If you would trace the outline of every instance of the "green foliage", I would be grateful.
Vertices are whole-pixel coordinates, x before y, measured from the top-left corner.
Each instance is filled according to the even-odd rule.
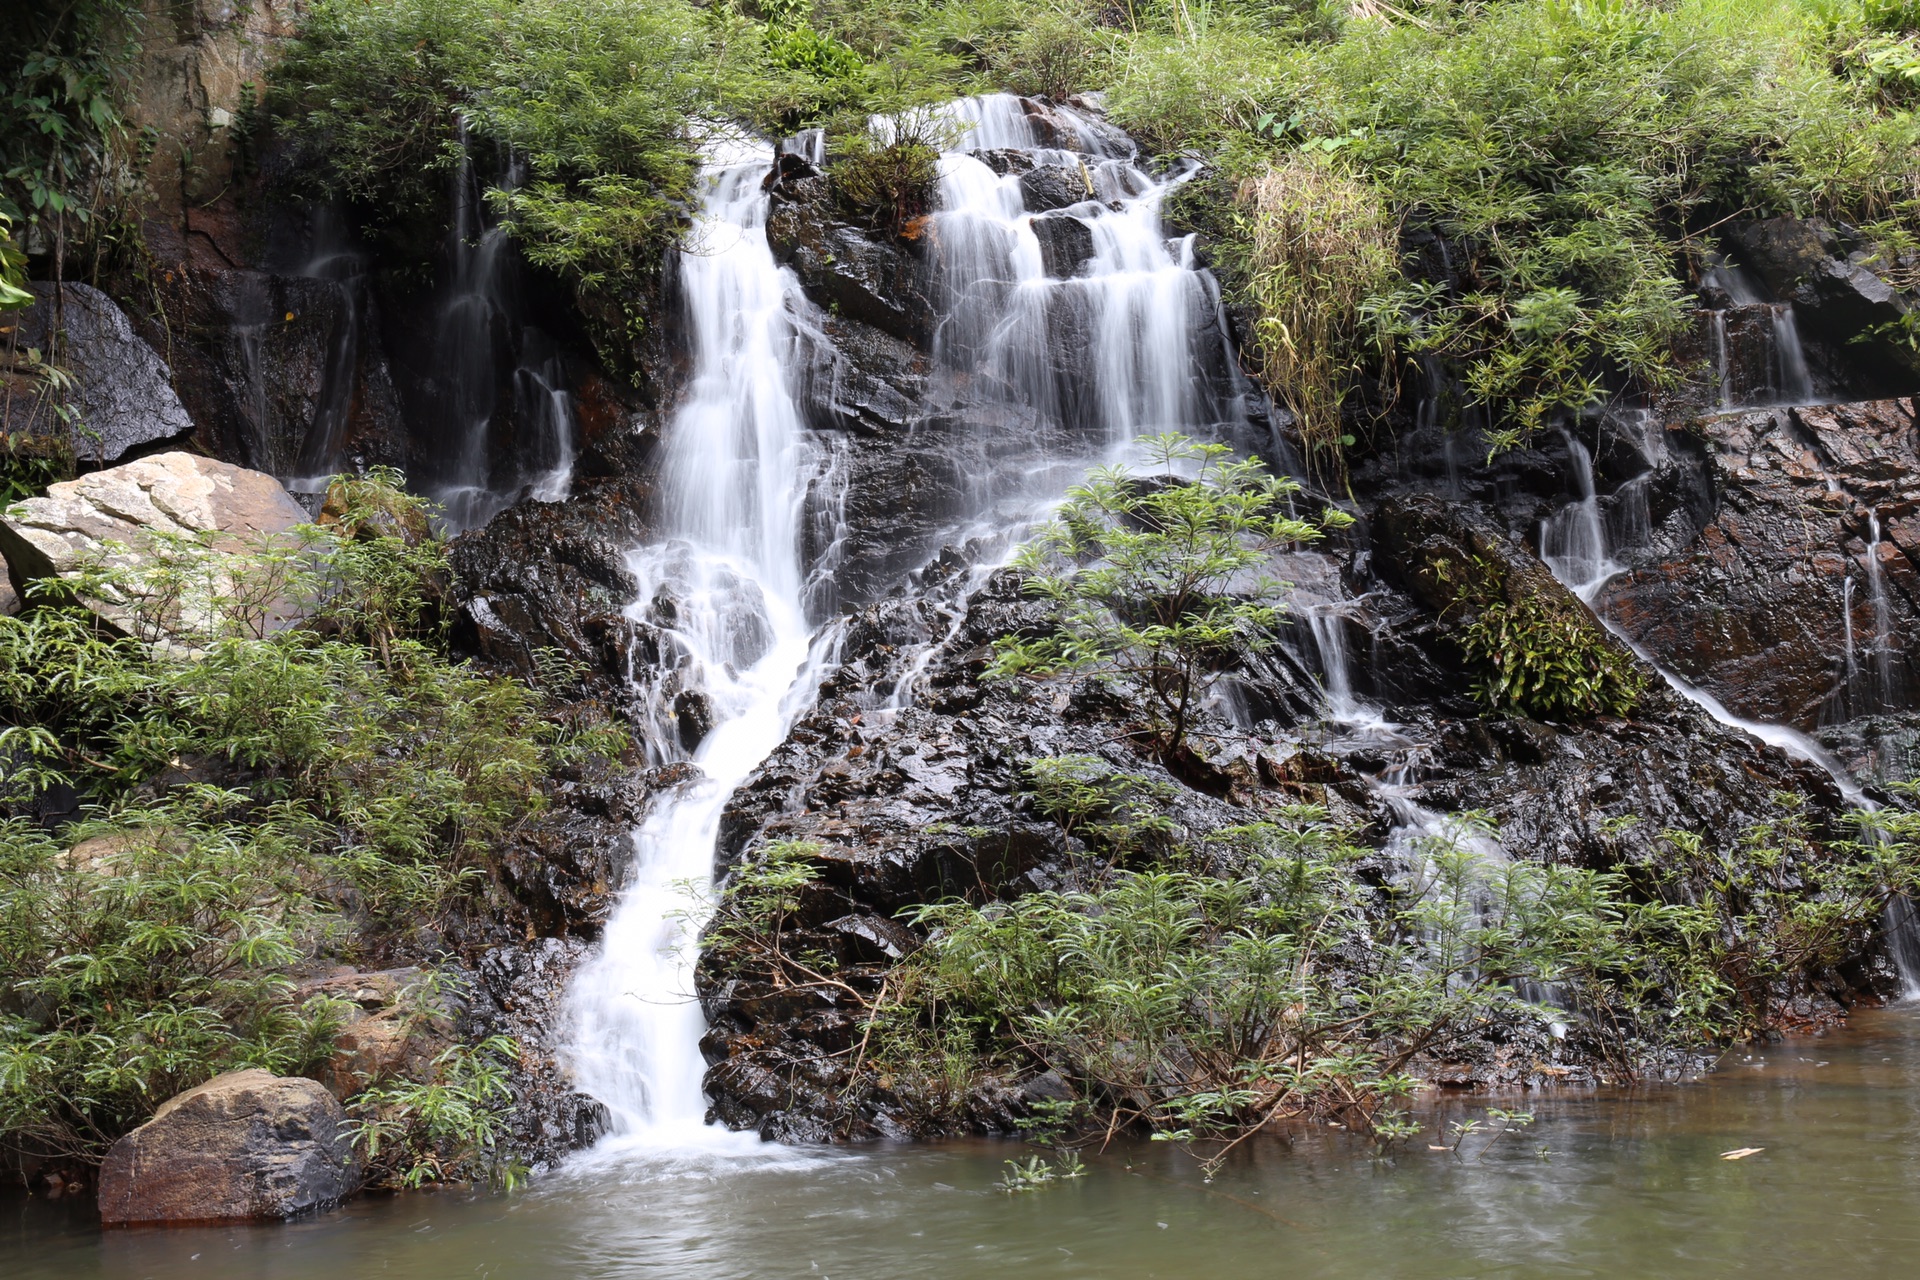
[[[863,128],[832,140],[827,175],[837,202],[851,215],[896,235],[908,233],[915,222],[933,210],[938,185],[940,148],[925,113],[909,113],[898,122],[891,140],[881,140]]]
[[[1344,479],[1343,446],[1354,442],[1343,421],[1343,408],[1352,389],[1372,365],[1390,359],[1362,315],[1372,298],[1396,284],[1398,230],[1389,222],[1376,191],[1321,156],[1306,153],[1275,163],[1241,186],[1237,203],[1244,212],[1238,229],[1250,248],[1244,266],[1245,292],[1255,311],[1253,354],[1257,373],[1293,414],[1309,468],[1329,480]]]
[[[0,22],[0,214],[43,234],[56,259],[63,261],[73,248],[92,248],[115,233],[111,225],[132,219],[130,206],[141,195],[139,144],[122,110],[123,81],[140,45],[141,6],[134,0],[75,0],[71,3],[14,5]]]
[[[1272,644],[1272,630],[1282,615],[1282,584],[1260,574],[1275,550],[1321,538],[1323,530],[1351,522],[1343,513],[1328,509],[1315,524],[1294,517],[1291,502],[1298,482],[1272,475],[1258,459],[1234,460],[1228,448],[1168,434],[1141,441],[1148,462],[1171,473],[1184,466],[1193,475],[1138,478],[1119,466],[1098,469],[1070,493],[1058,517],[1023,549],[1018,564],[1027,574],[1026,589],[1054,606],[1054,627],[1039,636],[1009,636],[997,641],[990,676],[1004,678],[1083,672],[1140,682],[1165,756],[1179,750],[1208,673],[1239,650],[1258,650]]]
[[[1368,867],[1372,854],[1315,806],[1289,807],[1138,869],[1086,866],[1081,885],[984,904],[948,901],[910,911],[929,941],[889,976],[897,1000],[873,1013],[874,1065],[882,1084],[905,1079],[921,1090],[943,1070],[957,1080],[931,1097],[955,1109],[984,1076],[1055,1071],[1074,1091],[1034,1126],[1057,1136],[1064,1120],[1108,1131],[1134,1124],[1168,1140],[1225,1147],[1279,1117],[1330,1115],[1392,1143],[1419,1132],[1398,1105],[1424,1062],[1444,1059],[1491,1028],[1557,1023],[1626,1080],[1660,1049],[1693,1050],[1779,1027],[1785,1001],[1815,973],[1868,949],[1888,898],[1920,883],[1920,831],[1905,813],[1860,816],[1880,831],[1862,841],[1816,839],[1796,818],[1793,797],[1780,797],[1783,816],[1715,849],[1702,837],[1675,832],[1608,872],[1507,858],[1479,815],[1460,814],[1405,845],[1385,886]],[[1530,1122],[1525,1112],[1490,1113],[1489,1146]],[[1534,1003],[1529,993],[1551,993],[1557,1008]],[[1455,1148],[1481,1124],[1457,1130]]]
[[[1495,450],[1522,442],[1543,424],[1617,390],[1663,391],[1686,375],[1674,346],[1687,324],[1685,274],[1724,218],[1816,213],[1857,223],[1914,220],[1920,128],[1907,105],[1915,56],[1912,29],[1900,4],[1772,3],[1762,0],[1556,0],[1552,2],[1373,7],[1333,23],[1252,8],[1211,9],[1203,22],[1151,17],[1117,60],[1111,102],[1117,120],[1158,147],[1205,147],[1254,176],[1260,147],[1282,168],[1318,156],[1374,189],[1390,220],[1443,237],[1449,252],[1404,263],[1404,278],[1372,286],[1361,308],[1381,372],[1395,377],[1392,355],[1439,356],[1487,416]],[[1288,322],[1285,293],[1275,311],[1243,275],[1232,288],[1257,314]]]
[[[1552,719],[1631,715],[1645,690],[1645,676],[1630,654],[1611,642],[1585,613],[1534,595],[1511,600],[1488,594],[1475,598],[1470,591],[1460,598],[1472,608],[1456,636],[1467,657],[1482,673],[1475,691],[1493,709],[1513,708],[1533,717]]]
[[[34,297],[27,289],[27,264],[25,255],[12,238],[12,220],[5,212],[0,212],[0,313],[17,310],[33,305]]]
[[[482,1180],[509,1190],[523,1182],[526,1171],[504,1153],[505,1119],[513,1098],[507,1081],[510,1067],[521,1056],[518,1044],[508,1036],[492,1036],[475,1045],[453,1044],[435,1058],[426,1081],[404,1078],[382,1082],[361,1092],[351,1101],[347,1128],[363,1157],[366,1183],[373,1187],[413,1189],[429,1183]]]
[[[54,787],[71,786],[95,804],[85,821],[52,834],[16,816],[0,827],[0,1005],[7,1059],[0,1140],[91,1158],[173,1092],[240,1064],[290,1070],[325,1054],[324,1010],[291,1007],[284,975],[294,965],[419,955],[487,889],[490,852],[544,803],[544,780],[567,762],[625,751],[624,734],[591,719],[555,717],[535,690],[449,661],[433,613],[445,549],[426,529],[421,503],[380,474],[335,484],[328,525],[252,546],[175,543],[144,568],[97,563],[64,590],[119,599],[133,631],[176,640],[161,646],[103,634],[87,615],[48,604],[0,620],[0,807],[24,816]],[[481,1058],[448,1057],[418,1097],[382,1096],[374,1110],[421,1136],[394,1177],[445,1176],[493,1140],[474,1116],[501,1101],[493,1051]],[[191,646],[164,625],[209,577],[231,588],[200,600]],[[218,791],[195,779],[217,779],[245,789]]]
[[[96,1160],[119,1134],[143,1121],[160,1102],[220,1071],[252,1065],[283,1073],[303,1071],[328,1054],[337,1014],[324,1000],[296,1003],[284,969],[323,939],[330,917],[307,891],[311,831],[298,811],[278,810],[242,822],[249,801],[239,793],[189,786],[163,802],[120,806],[68,827],[59,842],[22,818],[0,821],[0,1138],[16,1148]]]
[[[64,437],[52,435],[0,432],[0,508],[18,500],[44,493],[49,485],[73,478],[76,465],[73,449]]]

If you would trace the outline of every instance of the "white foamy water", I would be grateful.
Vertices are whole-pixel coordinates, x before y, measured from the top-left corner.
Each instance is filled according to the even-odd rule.
[[[575,1083],[606,1106],[612,1119],[608,1148],[661,1151],[758,1149],[758,1139],[706,1125],[699,1040],[704,1022],[692,990],[700,898],[711,877],[720,816],[732,791],[781,740],[792,717],[808,698],[810,628],[802,604],[800,525],[807,487],[821,460],[805,438],[784,365],[795,319],[808,311],[795,279],[774,262],[764,232],[767,198],[761,188],[773,151],[742,139],[722,137],[710,145],[703,208],[689,236],[680,267],[695,355],[691,386],[671,425],[662,475],[667,538],[633,553],[628,564],[642,586],[629,614],[661,631],[663,659],[708,706],[711,726],[691,756],[703,776],[659,798],[635,838],[634,868],[595,957],[579,972],[570,995]],[[670,708],[658,706],[648,751],[659,761],[682,756]]]

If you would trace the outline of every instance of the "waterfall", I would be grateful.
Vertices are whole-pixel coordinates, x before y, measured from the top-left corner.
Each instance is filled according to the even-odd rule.
[[[698,928],[682,885],[705,886],[711,873],[721,812],[735,787],[778,745],[793,715],[811,695],[809,645],[800,544],[805,495],[823,460],[806,439],[785,364],[797,318],[810,310],[793,276],[776,265],[764,234],[768,201],[761,184],[773,159],[772,150],[731,135],[709,140],[703,201],[680,262],[694,357],[690,389],[670,425],[662,470],[663,538],[629,557],[641,589],[629,615],[660,628],[664,656],[706,700],[712,723],[691,755],[702,776],[661,797],[637,833],[632,877],[606,927],[599,954],[579,971],[570,994],[575,1082],[607,1107],[615,1137],[646,1148],[708,1146],[740,1139],[705,1125],[701,1013],[691,990]],[[656,759],[686,758],[679,734],[660,722],[647,746]]]
[[[1727,411],[1733,407],[1733,401],[1726,315],[1722,309],[1709,312],[1710,334],[1714,351],[1715,367],[1716,399],[1713,407],[1718,411]]]
[[[1815,395],[1810,372],[1797,330],[1797,325],[1791,304],[1783,304],[1773,307],[1772,324],[1774,352],[1778,367],[1777,392],[1778,402],[1787,405],[1804,405],[1814,401]]]
[[[1892,628],[1890,606],[1887,595],[1881,558],[1882,531],[1877,512],[1868,510],[1869,538],[1866,549],[1866,571],[1875,628],[1872,651],[1874,669],[1875,693],[1878,708],[1889,708],[1894,705],[1892,662]]]
[[[1668,668],[1614,621],[1597,602],[1599,592],[1619,567],[1611,558],[1596,503],[1590,453],[1570,437],[1569,450],[1581,499],[1556,513],[1545,532],[1565,539],[1557,554],[1549,551],[1543,535],[1543,559],[1558,579],[1592,608],[1598,621],[1662,678],[1674,692],[1696,704],[1718,723],[1743,732],[1791,757],[1819,768],[1832,779],[1847,804],[1869,812],[1879,807],[1833,755],[1809,736],[1786,725],[1737,717],[1718,699]],[[1890,899],[1882,919],[1889,947],[1907,998],[1920,998],[1920,907],[1901,896]],[[1878,520],[1870,514],[1870,576],[1877,568]],[[1594,565],[1614,566],[1604,577]]]
[[[363,343],[367,302],[367,257],[353,246],[337,210],[323,207],[314,214],[310,253],[296,274],[331,283],[341,299],[341,315],[328,339],[327,357],[313,419],[303,439],[287,487],[294,492],[323,492],[329,478],[343,469],[342,451],[350,420]]]
[[[940,315],[934,345],[936,367],[970,401],[1009,405],[1020,410],[990,455],[1025,455],[1018,464],[990,468],[967,497],[976,515],[1007,494],[1056,495],[1092,460],[1115,454],[1143,433],[1174,430],[1207,436],[1246,419],[1236,365],[1227,348],[1216,285],[1194,260],[1191,236],[1169,243],[1160,221],[1165,193],[1192,176],[1188,165],[1157,179],[1136,165],[1134,146],[1123,134],[1065,107],[1051,107],[1038,125],[1022,99],[1000,93],[963,100],[934,111],[956,139],[940,159],[940,206],[933,219]],[[1084,197],[1061,208],[1031,211],[1022,184],[1023,175],[1052,170]],[[1008,164],[1008,152],[1019,152],[1031,170]],[[1047,440],[1037,460],[1030,452],[1037,439]]]
[[[833,350],[795,275],[776,264],[765,231],[774,148],[723,132],[707,139],[702,204],[679,260],[693,362],[688,390],[668,427],[661,466],[659,539],[628,557],[640,590],[627,615],[658,638],[658,662],[633,676],[652,718],[643,733],[651,763],[692,760],[700,776],[658,797],[634,838],[634,865],[595,954],[577,973],[567,996],[574,1083],[608,1108],[611,1150],[731,1149],[748,1140],[705,1126],[701,1012],[691,990],[699,926],[684,888],[709,886],[721,816],[731,794],[776,747],[834,659],[840,625],[818,617],[846,530],[847,443],[809,432],[794,392],[799,354]],[[1208,432],[1241,407],[1225,349],[1217,292],[1185,241],[1169,244],[1159,226],[1159,197],[1187,171],[1157,181],[1134,166],[1126,138],[1079,114],[1050,108],[1049,129],[1072,148],[1044,148],[1021,100],[994,94],[938,108],[957,139],[942,157],[936,279],[942,300],[934,360],[945,376],[1027,424],[981,449],[989,464],[952,514],[948,541],[969,543],[972,567],[939,593],[950,637],[964,621],[964,598],[1095,459],[1117,459],[1140,432],[1171,429]],[[1087,202],[1043,216],[1076,225],[1085,257],[1070,276],[1048,273],[1016,176],[996,173],[981,153],[1007,147],[1086,176]],[[930,634],[876,714],[903,710],[939,636]],[[816,132],[782,144],[818,163],[823,143]]]
[[[1579,499],[1559,509],[1544,522],[1541,534],[1541,555],[1554,574],[1585,603],[1591,605],[1607,583],[1624,568],[1612,558],[1595,485],[1591,453],[1571,432],[1563,434],[1573,468]]]
[[[455,531],[478,527],[524,496],[545,502],[565,499],[570,486],[577,427],[563,364],[553,340],[525,320],[519,266],[505,225],[487,223],[480,187],[462,133],[462,160],[453,180],[453,217],[447,244],[449,280],[434,328],[431,412],[439,418],[434,473],[426,487]],[[507,448],[494,432],[505,388],[515,437]],[[509,186],[520,180],[517,173],[508,174]]]

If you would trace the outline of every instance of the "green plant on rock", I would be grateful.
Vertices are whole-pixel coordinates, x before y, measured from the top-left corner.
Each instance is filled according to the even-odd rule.
[[[1139,683],[1162,757],[1170,758],[1181,748],[1208,676],[1237,652],[1267,648],[1283,611],[1283,585],[1263,573],[1275,551],[1319,539],[1327,529],[1345,527],[1352,517],[1330,508],[1312,522],[1293,514],[1298,482],[1272,475],[1258,459],[1236,460],[1229,448],[1170,433],[1141,441],[1147,463],[1169,474],[1142,478],[1121,467],[1101,467],[1071,493],[1058,515],[1019,555],[1027,591],[1054,607],[1050,629],[1034,636],[1007,636],[996,642],[991,678],[1041,677],[1078,672]]]
[[[508,1073],[521,1054],[517,1041],[499,1034],[472,1045],[454,1044],[435,1057],[424,1081],[407,1077],[379,1082],[349,1100],[347,1130],[362,1156],[367,1186],[410,1189],[437,1182],[483,1181],[509,1190],[522,1183],[527,1173],[506,1148],[506,1122],[512,1099]]]
[[[75,592],[113,591],[152,620],[175,611],[165,592],[130,588],[127,566],[98,565],[0,621],[0,1144],[91,1160],[171,1094],[236,1065],[300,1071],[325,1058],[335,1009],[293,1001],[286,973],[303,965],[410,960],[442,946],[450,927],[484,908],[494,851],[541,806],[554,771],[626,751],[625,735],[584,711],[557,714],[534,688],[478,673],[448,657],[434,609],[444,555],[417,501],[376,475],[337,484],[331,524],[299,531],[284,546],[178,543],[180,560],[213,559],[236,590],[209,599],[192,649],[106,635],[90,615],[61,602]],[[394,1177],[469,1176],[466,1155],[490,1147],[507,1055],[461,1051],[428,1080],[388,1084],[375,1109],[428,1136]],[[65,787],[90,804],[83,821],[48,830],[33,819]],[[281,627],[264,626],[268,605],[293,603]],[[210,569],[184,563],[166,571],[188,581]]]
[[[162,802],[101,809],[54,837],[23,818],[0,821],[0,1143],[33,1154],[97,1161],[119,1135],[143,1121],[165,1099],[224,1070],[255,1066],[284,1073],[305,1071],[327,1057],[340,1014],[326,1000],[298,1001],[286,968],[321,944],[337,923],[313,894],[314,847],[311,820],[289,807],[250,815],[251,800],[239,793],[201,786],[181,789]]]
[[[1490,707],[1547,719],[1574,719],[1602,715],[1627,716],[1636,708],[1646,689],[1646,677],[1630,652],[1611,640],[1586,611],[1564,592],[1524,594],[1513,586],[1511,574],[1488,560],[1478,558],[1455,586],[1451,609],[1461,619],[1454,637],[1469,661],[1480,673],[1474,691]]]

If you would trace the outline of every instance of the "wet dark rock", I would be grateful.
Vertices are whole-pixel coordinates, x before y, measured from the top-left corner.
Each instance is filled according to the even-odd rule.
[[[1068,279],[1078,274],[1083,266],[1094,256],[1092,229],[1080,219],[1064,216],[1042,217],[1032,219],[1031,227],[1039,243],[1043,266],[1048,275],[1062,279]]]
[[[582,682],[578,693],[621,705],[635,645],[642,642],[641,630],[623,615],[639,588],[625,564],[627,552],[642,542],[648,486],[638,479],[587,485],[566,503],[523,503],[504,512],[483,528],[461,536],[449,547],[457,600],[456,641],[485,659],[525,675],[534,675],[556,656],[574,664]]]
[[[157,219],[146,224],[147,242],[159,264],[152,283],[160,308],[135,320],[150,341],[165,343],[177,389],[193,421],[195,438],[209,452],[285,478],[308,478],[355,466],[388,465],[413,471],[407,420],[382,339],[382,298],[347,244],[328,257],[317,257],[311,220],[276,209],[245,216],[228,200],[192,212],[189,231]]]
[[[318,1082],[250,1069],[223,1074],[162,1104],[150,1121],[122,1137],[112,1148],[100,1172],[99,1205],[103,1224],[174,1223],[286,1218],[330,1207],[356,1189],[355,1159],[341,1104]]]
[[[112,464],[141,446],[186,436],[194,425],[173,386],[170,369],[152,347],[138,335],[122,309],[102,291],[85,284],[68,284],[58,291],[50,282],[35,282],[30,288],[41,300],[15,318],[15,340],[21,348],[35,348],[72,378],[72,405],[84,426],[73,433],[72,444],[78,458],[100,464]],[[44,419],[35,428],[42,431],[61,429]]]
[[[1830,384],[1843,393],[1858,396],[1910,393],[1920,384],[1920,355],[1888,335],[1884,327],[1898,325],[1913,304],[1870,266],[1874,250],[1849,229],[1838,228],[1821,219],[1781,218],[1734,224],[1727,235],[1741,264],[1758,274],[1777,297],[1793,305],[1803,339],[1811,339],[1826,352]]]
[[[898,339],[924,346],[929,341],[935,320],[928,293],[927,268],[915,242],[864,232],[838,217],[824,176],[782,176],[772,187],[766,234],[776,260],[794,269],[811,299],[827,312],[859,321]]]
[[[1748,412],[1707,418],[1689,426],[1703,447],[1670,452],[1639,486],[1617,489],[1611,500],[1616,523],[1644,526],[1637,538],[1621,538],[1631,570],[1609,584],[1599,604],[1627,633],[1740,715],[1812,728],[1826,721],[1910,706],[1917,689],[1911,641],[1920,617],[1920,451],[1910,400]],[[1666,512],[1635,509],[1647,495],[1678,490],[1703,491],[1712,496],[1705,510],[1671,504]]]
[[[1094,182],[1083,161],[1070,166],[1047,164],[1037,165],[1020,175],[1019,184],[1026,209],[1036,214],[1065,209],[1095,198]]]
[[[607,1112],[599,1102],[573,1088],[563,1054],[569,1024],[565,1001],[570,977],[588,955],[588,945],[580,939],[548,937],[495,946],[473,968],[461,1030],[470,1041],[497,1034],[512,1036],[522,1051],[509,1070],[513,1098],[504,1145],[536,1170],[550,1167],[569,1153],[591,1145],[607,1130]]]

